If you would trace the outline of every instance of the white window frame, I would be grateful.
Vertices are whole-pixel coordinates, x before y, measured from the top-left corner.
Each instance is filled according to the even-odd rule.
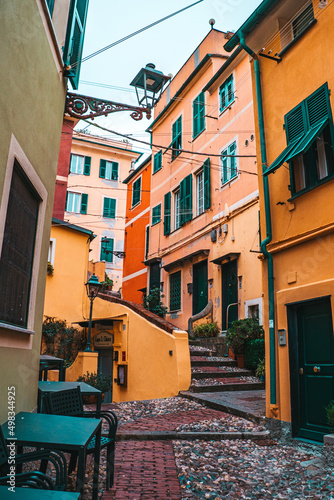
[[[66,212],[70,213],[79,214],[81,213],[81,195],[83,194],[75,191],[68,191],[67,194],[66,211]],[[79,197],[79,210],[77,211],[73,210],[69,210],[68,207],[68,201],[70,193],[72,195],[80,196]]]
[[[259,324],[262,325],[263,323],[263,301],[261,297],[260,298],[248,300],[244,302],[245,310],[245,314],[244,312],[245,318],[248,318],[249,316],[248,312],[250,307],[256,305],[260,306],[259,307]]]
[[[175,231],[181,227],[180,220],[180,187],[177,188],[177,189],[173,191],[173,215],[174,213],[173,221],[173,225]]]
[[[106,160],[106,166],[105,179],[108,180],[116,181],[116,183],[119,179],[119,164],[118,162],[114,162],[109,160]],[[118,167],[117,179],[112,179],[112,165],[113,163],[117,163]],[[108,177],[107,172],[109,170],[109,175]]]
[[[239,178],[239,164],[238,159],[239,145],[238,136],[236,136],[220,149],[220,156],[221,154],[222,155],[224,151],[228,149],[234,142],[235,144],[235,163],[236,175],[227,179],[224,183],[223,179],[223,161],[222,157],[221,155],[220,161],[220,182],[221,188],[223,188],[228,185],[232,182]],[[230,160],[230,158],[227,159]]]
[[[84,172],[84,167],[85,157],[81,155],[79,155],[72,153],[70,163],[70,173],[76,175],[82,175]],[[75,164],[75,167],[72,171],[72,168]],[[75,161],[76,162],[72,161],[75,157]]]
[[[55,255],[56,239],[57,238],[50,238],[48,256],[48,262],[50,262],[53,267],[54,265]]]
[[[203,167],[201,170],[197,172],[195,176],[196,182],[196,216],[198,216],[205,212],[204,203],[204,172]],[[200,193],[200,181],[202,185],[201,184],[202,193]],[[201,205],[203,206],[200,206],[200,199],[201,201]]]
[[[13,331],[34,334],[34,325],[37,290],[42,244],[48,193],[47,190],[14,135],[12,134],[9,150],[0,208],[0,259],[3,242],[6,219],[10,189],[15,159],[17,160],[25,174],[38,194],[40,198],[39,208],[37,222],[34,252],[32,267],[28,313],[27,323],[27,327],[24,328],[0,322],[0,332]],[[0,346],[24,348],[31,349],[32,345],[32,338],[22,343],[11,337],[9,341],[6,335],[3,337],[0,333]]]

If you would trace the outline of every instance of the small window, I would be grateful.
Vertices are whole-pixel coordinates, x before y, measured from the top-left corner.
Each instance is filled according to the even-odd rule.
[[[55,250],[56,240],[55,238],[51,238],[49,244],[48,258],[48,262],[53,266],[54,266],[55,254]]]
[[[297,38],[300,34],[304,32],[309,25],[314,19],[314,17],[313,6],[311,2],[306,9],[292,22],[293,38]]]
[[[181,151],[179,151],[182,147],[182,118],[181,116],[173,123],[172,128],[172,141],[171,145],[172,149],[172,162],[179,155]]]
[[[219,90],[220,108],[220,112],[224,111],[234,100],[234,89],[233,74],[231,74],[225,81],[221,86]]]
[[[70,169],[70,173],[79,174],[83,174],[84,164],[84,158],[85,157],[73,154],[71,156]]]
[[[132,187],[132,207],[140,203],[141,199],[141,177],[140,177],[135,181],[133,182]]]
[[[87,214],[88,195],[84,193],[80,194],[81,193],[67,192],[66,211],[69,212],[76,213]]]
[[[181,309],[181,271],[178,271],[170,275],[170,311],[176,311]]]
[[[248,306],[248,317],[250,318],[254,318],[259,319],[259,304],[254,304],[256,305],[252,305]]]
[[[205,128],[205,95],[203,91],[194,101],[193,104],[193,138],[196,138]]]
[[[153,173],[155,173],[162,168],[162,150],[159,150],[154,156]]]
[[[157,205],[158,206],[153,207],[152,212],[152,226],[160,222],[161,220],[161,204]]]
[[[222,153],[222,174],[221,181],[223,185],[228,182],[237,176],[237,171],[235,153],[236,155],[236,142],[231,143]]]
[[[174,192],[174,229],[176,230],[181,227],[180,208],[180,189],[178,189],[178,190]]]
[[[102,261],[109,262],[109,263],[113,262],[113,254],[114,240],[109,238],[102,238],[101,243],[101,253],[100,260]]]
[[[119,165],[117,162],[113,162],[102,159],[100,161],[100,170],[99,174],[100,178],[103,178],[107,180],[118,180],[119,176]]]
[[[115,219],[116,217],[116,199],[112,198],[104,198],[103,212],[103,216],[104,218],[108,218]]]

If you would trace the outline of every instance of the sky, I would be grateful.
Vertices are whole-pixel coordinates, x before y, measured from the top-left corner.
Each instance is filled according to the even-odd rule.
[[[221,31],[236,31],[262,1],[259,0],[205,0],[179,14],[149,29],[82,63],[78,93],[123,103],[137,105],[135,89],[128,85],[140,69],[150,62],[166,75],[170,74],[175,75],[206,35],[211,28],[209,21],[212,17],[215,21],[214,28]],[[197,0],[91,0],[89,4],[83,58],[108,45],[166,16],[193,4]],[[95,118],[95,122],[104,127],[125,134],[130,134],[132,138],[149,141],[149,136],[145,131],[150,123],[145,117],[140,121],[136,122],[130,117],[130,113],[122,111],[103,117]],[[87,129],[90,133],[112,138],[117,137],[92,126]],[[150,147],[133,141],[133,149],[143,152],[147,156]],[[82,129],[86,127],[86,123],[81,121],[75,129]]]

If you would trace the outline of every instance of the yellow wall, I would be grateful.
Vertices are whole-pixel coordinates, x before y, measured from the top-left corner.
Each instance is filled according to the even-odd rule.
[[[117,378],[117,364],[126,364],[128,368],[128,380],[127,387],[120,387],[114,381],[113,388],[113,402],[172,397],[177,395],[180,391],[189,389],[191,379],[190,358],[187,332],[179,330],[174,330],[172,335],[158,327],[124,305],[114,302],[110,302],[97,298],[94,302],[93,318],[110,318],[114,320],[113,332],[114,336],[114,350],[119,352],[119,361],[114,366],[113,378]],[[126,362],[122,361],[122,351],[126,352]]]

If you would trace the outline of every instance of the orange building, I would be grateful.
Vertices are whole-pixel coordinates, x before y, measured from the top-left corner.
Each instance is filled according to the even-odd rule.
[[[147,281],[147,267],[144,263],[147,257],[149,244],[149,226],[150,204],[151,174],[151,155],[134,170],[130,174],[123,182],[127,187],[125,234],[124,248],[125,254],[123,266],[122,297],[126,300],[141,304],[143,301],[143,293],[146,293]]]
[[[321,441],[330,428],[327,421],[325,408],[334,398],[334,339],[333,335],[334,287],[333,253],[334,227],[333,199],[334,195],[334,139],[333,108],[334,68],[328,50],[334,43],[334,6],[332,1],[280,0],[264,0],[225,46],[226,50],[243,50],[251,56],[252,62],[257,129],[262,239],[261,247],[264,257],[263,276],[264,304],[264,323],[266,334],[266,366],[267,416],[275,426],[293,436]]]
[[[180,328],[191,330],[192,321],[208,314],[224,331],[233,319],[251,316],[262,316],[261,266],[257,256],[259,250],[258,195],[252,89],[249,56],[239,49],[230,56],[222,49],[230,35],[212,29],[185,63],[164,91],[155,111],[155,118],[149,129],[152,134],[152,166],[150,244],[147,263],[149,267],[149,289],[160,285],[168,311],[167,318]]]

